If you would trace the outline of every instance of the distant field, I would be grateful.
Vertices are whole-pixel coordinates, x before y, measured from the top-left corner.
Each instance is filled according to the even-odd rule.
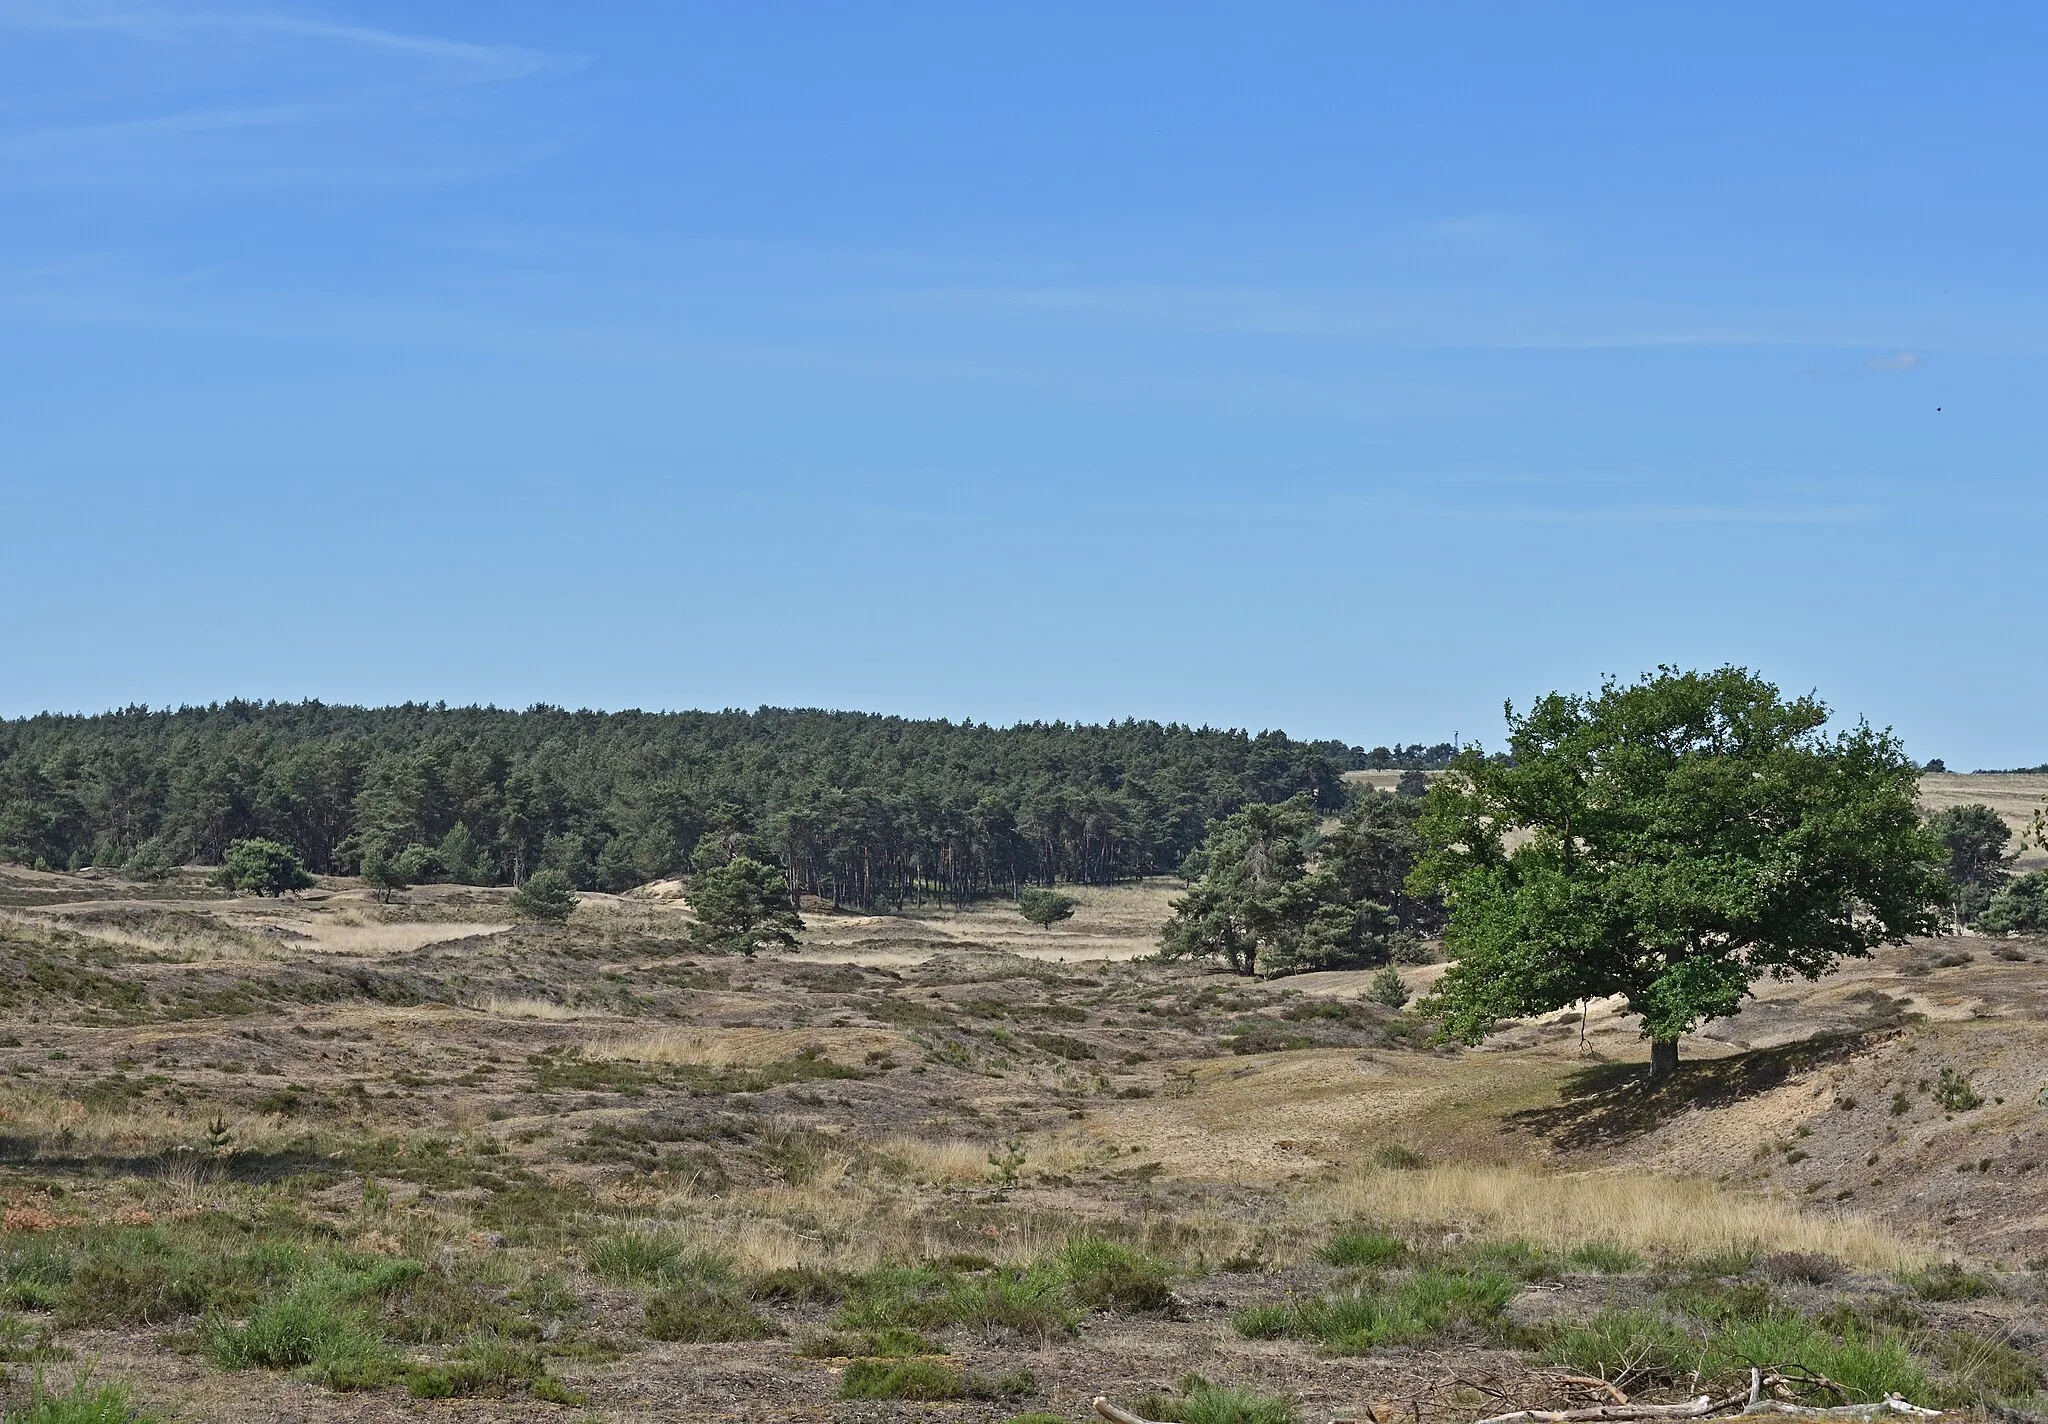
[[[2035,811],[2042,808],[2048,795],[2048,774],[1965,773],[1923,774],[1920,790],[1923,805],[1934,811],[1957,804],[1979,803],[1991,806],[2013,828],[2016,837],[2029,832]],[[2036,869],[2048,864],[2048,851],[2030,844],[2020,863],[2022,869]]]

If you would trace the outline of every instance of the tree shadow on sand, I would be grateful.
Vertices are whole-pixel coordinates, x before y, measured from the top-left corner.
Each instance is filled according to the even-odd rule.
[[[1845,1057],[1898,1030],[1892,1024],[1847,1031],[1823,1033],[1791,1043],[1736,1053],[1725,1057],[1682,1061],[1673,1076],[1653,1085],[1642,1063],[1602,1064],[1576,1072],[1562,1085],[1559,1104],[1512,1113],[1506,1121],[1565,1150],[1621,1144],[1646,1134],[1689,1111],[1730,1105],[1773,1089],[1802,1074]]]

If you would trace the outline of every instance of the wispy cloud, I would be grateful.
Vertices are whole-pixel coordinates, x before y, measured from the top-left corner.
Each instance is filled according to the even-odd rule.
[[[266,11],[241,12],[183,11],[154,7],[112,7],[0,3],[0,29],[50,33],[93,33],[155,43],[267,37],[332,45],[438,62],[460,71],[460,82],[479,83],[521,78],[564,66],[564,61],[524,47],[475,43],[370,27],[346,25]]]
[[[529,133],[514,137],[505,132],[504,111],[479,99],[494,88],[575,70],[581,61],[524,47],[342,23],[272,10],[220,11],[153,5],[56,5],[0,0],[0,40],[10,50],[5,98],[0,100],[0,182],[15,187],[115,187],[132,192],[195,188],[425,181],[498,168],[548,147]]]
[[[1921,365],[1922,359],[1919,354],[1911,350],[1899,350],[1890,353],[1870,356],[1864,363],[1865,369],[1876,372],[1906,372],[1914,370]]]

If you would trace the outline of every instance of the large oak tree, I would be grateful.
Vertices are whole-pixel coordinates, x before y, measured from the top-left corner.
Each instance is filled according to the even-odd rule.
[[[1608,682],[1594,697],[1550,694],[1521,717],[1508,707],[1509,748],[1503,759],[1465,751],[1430,791],[1423,822],[1426,851],[1409,884],[1417,893],[1442,892],[1450,905],[1445,941],[1456,961],[1423,1006],[1453,1038],[1476,1043],[1501,1019],[1547,1012],[1590,998],[1623,995],[1650,1043],[1653,1080],[1676,1070],[1679,1037],[1706,1021],[1736,1013],[1759,977],[1819,977],[1844,959],[1939,928],[1946,894],[1941,846],[1924,827],[1915,805],[1917,771],[1893,736],[1862,725],[1830,735],[1828,709],[1812,696],[1790,699],[1747,670],[1730,667],[1706,674],[1665,669],[1632,683]]]

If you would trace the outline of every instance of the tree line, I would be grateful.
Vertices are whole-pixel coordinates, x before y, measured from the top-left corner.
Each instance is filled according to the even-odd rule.
[[[779,865],[793,889],[861,909],[922,900],[960,901],[1063,881],[1096,884],[1175,870],[1221,816],[1294,798],[1327,812],[1344,805],[1343,770],[1430,755],[1439,748],[1373,748],[1155,722],[983,724],[810,710],[641,713],[409,705],[377,709],[308,703],[233,702],[172,710],[137,707],[94,716],[45,715],[0,722],[0,858],[61,869],[103,865],[150,875],[184,863],[218,864],[234,842],[261,839],[291,848],[313,872],[357,874],[369,863],[406,880],[516,885],[547,868],[581,888],[615,890],[745,855]]]

